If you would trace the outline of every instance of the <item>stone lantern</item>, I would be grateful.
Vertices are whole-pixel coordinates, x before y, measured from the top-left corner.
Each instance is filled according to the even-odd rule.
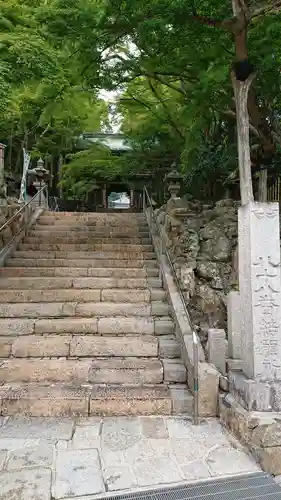
[[[27,173],[29,182],[35,187],[37,191],[40,191],[39,195],[38,202],[39,206],[46,203],[46,195],[41,192],[41,188],[46,185],[49,178],[49,170],[47,170],[44,166],[44,161],[40,158],[37,162],[37,166],[33,169],[29,169]]]
[[[177,169],[176,168],[176,163],[173,163],[171,167],[173,169],[166,175],[165,180],[168,184],[168,190],[170,194],[170,199],[175,200],[179,199],[178,194],[180,190],[181,187],[182,175],[178,173]]]

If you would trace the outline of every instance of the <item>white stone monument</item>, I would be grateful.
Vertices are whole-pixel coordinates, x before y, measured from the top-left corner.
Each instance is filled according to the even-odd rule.
[[[239,248],[239,290],[241,302],[241,352],[243,373],[229,373],[231,391],[243,406],[248,410],[271,411],[281,411],[281,295],[279,207],[278,203],[266,203],[250,202],[241,207],[238,214]]]

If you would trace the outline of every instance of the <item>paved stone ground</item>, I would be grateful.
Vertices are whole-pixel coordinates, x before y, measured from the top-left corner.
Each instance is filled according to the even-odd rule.
[[[260,470],[255,462],[245,453],[234,439],[222,429],[218,421],[214,419],[207,420],[197,427],[193,426],[189,419],[177,418],[144,417],[136,418],[86,418],[80,419],[0,418],[0,500],[38,500],[63,499],[91,500],[104,492],[113,492],[173,483],[186,482],[212,477],[251,472]]]

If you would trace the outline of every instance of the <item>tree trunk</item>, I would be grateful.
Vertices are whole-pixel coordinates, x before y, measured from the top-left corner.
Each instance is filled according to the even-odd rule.
[[[240,185],[241,201],[242,205],[254,200],[253,194],[251,168],[250,148],[249,127],[249,118],[247,102],[249,89],[254,75],[252,75],[244,82],[238,81],[234,73],[233,72],[232,77],[235,99],[236,105],[237,127],[238,151]]]
[[[240,185],[241,201],[242,205],[254,200],[253,193],[251,169],[250,142],[250,137],[249,133],[250,129],[248,106],[248,96],[251,84],[254,78],[254,73],[250,74],[245,81],[238,80],[233,70],[232,77],[236,108],[238,151],[239,167]],[[244,3],[239,0],[232,0],[232,7],[234,16],[237,20],[234,31],[236,58],[237,62],[248,61],[247,38],[247,20],[243,9]]]

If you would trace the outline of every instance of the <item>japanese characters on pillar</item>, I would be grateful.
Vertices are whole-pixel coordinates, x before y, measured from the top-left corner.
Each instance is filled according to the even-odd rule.
[[[279,207],[277,203],[268,204],[252,202],[241,208],[243,219],[244,230],[240,232],[242,251],[238,257],[245,262],[239,261],[239,280],[241,297],[242,317],[242,349],[243,371],[250,378],[266,382],[281,381],[281,300],[280,249],[279,216]]]
[[[267,252],[263,251],[263,255],[259,255],[253,262],[254,284],[253,295],[254,293],[254,307],[258,311],[259,321],[257,331],[257,341],[255,344],[256,368],[256,376],[258,379],[273,380],[277,379],[281,381],[281,317],[280,272],[280,248],[279,237],[276,242],[276,246],[273,244],[271,233],[267,233],[267,236],[271,235],[265,242],[261,234],[262,245]],[[269,206],[265,208],[258,208],[253,211],[254,217],[263,224],[267,223],[269,231],[274,224],[276,232],[279,236],[279,215],[278,204],[277,207]]]

